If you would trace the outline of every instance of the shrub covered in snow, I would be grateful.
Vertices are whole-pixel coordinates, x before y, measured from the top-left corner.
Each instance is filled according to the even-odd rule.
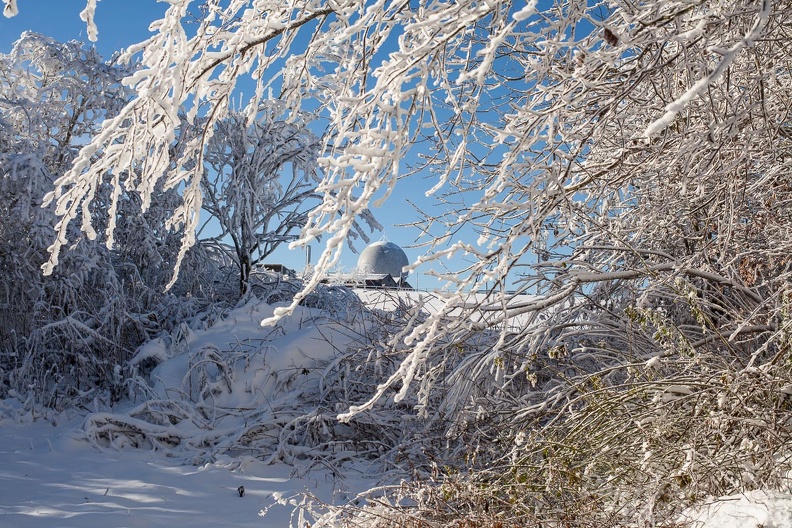
[[[90,240],[63,257],[60,267],[50,277],[43,276],[40,267],[52,242],[56,208],[41,206],[55,179],[67,169],[86,137],[97,132],[102,120],[116,114],[131,96],[121,80],[135,68],[103,62],[95,51],[77,42],[60,43],[41,35],[26,32],[9,53],[0,57],[3,73],[0,79],[0,305],[0,398],[12,394],[58,409],[95,400],[110,402],[120,397],[129,371],[126,365],[138,346],[177,325],[221,307],[223,302],[237,299],[224,293],[222,272],[223,259],[201,245],[186,256],[189,267],[169,293],[163,288],[170,281],[179,233],[167,230],[164,216],[179,201],[175,191],[156,186],[157,196],[144,216],[139,195],[118,192],[115,245],[112,249]],[[93,218],[97,229],[107,229],[109,221],[103,210],[109,204],[112,193],[106,187],[96,191],[97,204],[82,213]]]

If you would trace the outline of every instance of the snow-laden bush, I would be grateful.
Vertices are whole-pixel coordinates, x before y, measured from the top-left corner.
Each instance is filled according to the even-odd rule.
[[[707,339],[704,299],[694,295],[679,281],[652,301],[665,307],[609,306],[599,324],[593,324],[592,313],[603,309],[583,302],[553,314],[544,322],[557,330],[518,378],[494,391],[479,373],[462,381],[461,386],[483,385],[474,399],[482,410],[478,418],[469,414],[467,443],[476,447],[450,464],[448,458],[428,458],[428,471],[401,482],[369,490],[342,507],[331,507],[307,496],[292,502],[314,526],[477,526],[496,527],[541,526],[573,527],[606,526],[687,526],[681,512],[720,497],[753,490],[792,490],[792,364],[789,353],[789,331],[749,336],[739,344]],[[513,373],[519,371],[506,353],[495,364]],[[455,373],[434,383],[450,383]],[[789,314],[778,325],[789,328]]]
[[[65,255],[60,268],[48,278],[43,276],[40,269],[53,236],[54,208],[40,206],[56,179],[69,166],[85,137],[97,131],[102,119],[114,115],[131,95],[120,81],[134,69],[104,62],[95,51],[76,42],[61,43],[35,33],[25,33],[8,54],[0,56],[0,193],[0,351],[0,398],[10,394],[55,408],[83,404],[95,399],[112,402],[121,395],[128,370],[125,365],[140,344],[208,309],[208,303],[227,300],[213,282],[220,279],[220,261],[199,245],[187,257],[190,271],[183,275],[170,293],[163,291],[171,277],[175,247],[171,243],[180,236],[165,229],[164,215],[176,202],[177,193],[160,188],[145,217],[138,197],[120,192],[115,246],[112,250],[96,242],[85,242],[80,249]],[[109,190],[103,189],[95,193],[99,210],[108,204]],[[105,214],[94,219],[98,230],[108,227]],[[85,214],[93,215],[97,210],[86,209]]]
[[[346,371],[349,367],[349,347],[365,340],[367,320],[358,312],[358,317],[337,318],[338,309],[330,312],[314,308],[303,308],[274,327],[261,327],[260,320],[282,303],[270,304],[250,295],[248,300],[204,328],[177,327],[171,334],[149,342],[141,347],[131,364],[139,374],[127,381],[131,407],[111,413],[96,413],[88,416],[85,427],[86,437],[98,445],[121,447],[128,445],[160,449],[191,462],[210,460],[220,454],[247,454],[271,460],[293,461],[326,456],[340,461],[360,451],[355,445],[367,442],[350,427],[337,423],[335,401],[329,397],[331,380],[337,370]],[[293,295],[300,286],[279,280],[270,284],[267,296]],[[259,292],[268,285],[259,283]]]

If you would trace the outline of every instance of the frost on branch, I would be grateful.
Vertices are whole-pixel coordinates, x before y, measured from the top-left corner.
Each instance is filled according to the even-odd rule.
[[[97,0],[88,0],[85,9],[80,14],[80,18],[86,23],[87,29],[88,37],[91,42],[96,42],[98,38],[98,30],[94,20]]]
[[[89,40],[93,42],[97,41],[98,35],[98,30],[94,20],[96,6],[97,0],[86,0],[86,6],[80,14],[80,18],[86,23],[88,36]],[[16,0],[3,0],[4,4],[3,15],[8,18],[18,15],[18,9]]]
[[[261,12],[261,6],[243,10],[245,2],[233,2],[225,9],[212,9],[190,37],[182,26],[190,2],[172,2],[163,19],[155,24],[158,33],[145,42],[127,51],[126,60],[140,52],[140,69],[125,81],[139,93],[115,118],[105,122],[102,130],[81,152],[70,171],[57,180],[55,191],[48,196],[46,203],[56,202],[56,213],[62,217],[56,227],[58,235],[50,249],[50,260],[44,267],[45,273],[51,273],[57,263],[62,248],[68,241],[68,225],[79,216],[83,231],[89,239],[97,236],[88,213],[92,198],[108,174],[127,190],[139,193],[145,211],[149,207],[156,184],[163,179],[165,190],[180,188],[184,202],[174,210],[169,226],[183,232],[182,245],[175,270],[195,241],[202,200],[200,185],[203,169],[203,156],[218,122],[227,114],[229,101],[239,76],[277,61],[286,51],[271,52],[266,43],[281,36],[290,27],[297,28],[327,14],[329,10],[292,9],[288,6],[268,11],[265,17],[254,16],[254,11]],[[198,133],[187,135],[181,125],[180,108],[186,112],[186,123],[191,126],[199,119],[201,123]],[[112,245],[114,219],[110,218],[107,231],[107,245]],[[258,102],[258,98],[244,111],[250,119],[254,116]],[[262,94],[267,81],[257,75],[257,94]],[[177,157],[171,160],[171,147],[181,141]],[[114,210],[114,200],[108,210]]]
[[[193,296],[176,304],[173,296],[160,292],[167,279],[173,248],[163,224],[177,196],[159,188],[146,217],[142,216],[137,198],[118,189],[102,189],[94,197],[94,207],[89,210],[93,224],[100,230],[106,226],[106,213],[99,213],[109,206],[113,192],[119,191],[116,248],[111,251],[97,243],[84,242],[67,253],[53,274],[44,278],[39,270],[54,235],[55,208],[40,206],[46,193],[51,191],[54,180],[70,166],[86,138],[98,132],[101,121],[112,117],[129,101],[131,94],[120,82],[133,69],[105,63],[94,50],[76,41],[64,43],[26,31],[7,54],[0,55],[0,205],[0,260],[2,301],[0,305],[0,398],[13,390],[27,400],[59,408],[70,405],[82,397],[115,398],[123,385],[122,366],[139,344],[173,324],[175,319],[191,317],[203,302],[190,283],[197,273],[204,280],[210,278],[211,259],[193,260],[176,291]]]
[[[10,18],[15,16],[18,14],[18,10],[16,0],[4,0],[4,6],[3,13],[5,17]]]
[[[234,246],[229,250],[239,271],[241,295],[248,291],[251,271],[277,248],[282,242],[296,238],[295,234],[304,226],[308,209],[316,204],[319,197],[314,190],[319,179],[316,164],[321,141],[300,118],[289,121],[279,121],[277,105],[266,110],[262,104],[262,111],[251,125],[245,115],[233,112],[220,122],[208,146],[205,160],[207,168],[202,179],[202,189],[205,196],[204,208],[220,225],[220,233],[214,237],[214,244],[223,245],[227,236]]]
[[[690,101],[699,96],[719,77],[728,70],[729,66],[736,56],[745,46],[752,46],[755,40],[761,37],[770,17],[772,0],[763,0],[761,10],[758,14],[754,25],[745,36],[741,38],[729,48],[724,50],[712,50],[722,56],[714,70],[698,81],[680,97],[670,104],[666,106],[664,115],[649,125],[643,135],[650,137],[667,127],[685,107]]]

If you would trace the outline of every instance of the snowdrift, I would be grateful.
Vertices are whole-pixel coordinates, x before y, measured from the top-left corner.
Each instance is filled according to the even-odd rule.
[[[317,308],[301,307],[274,326],[261,326],[260,321],[270,316],[281,303],[269,304],[255,298],[233,310],[209,328],[197,331],[184,324],[174,334],[149,342],[140,349],[132,361],[139,373],[129,384],[130,406],[111,412],[92,413],[86,419],[84,430],[89,441],[100,447],[146,447],[161,450],[195,464],[213,460],[220,454],[249,454],[270,462],[280,459],[290,462],[297,458],[304,458],[312,448],[336,455],[347,450],[346,444],[354,441],[353,428],[336,422],[336,407],[327,400],[327,380],[348,359],[348,350],[360,348],[368,321],[361,307],[348,302],[342,315]]]

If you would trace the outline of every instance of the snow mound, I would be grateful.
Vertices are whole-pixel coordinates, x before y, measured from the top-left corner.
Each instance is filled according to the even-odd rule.
[[[792,526],[792,495],[780,492],[759,490],[721,498],[702,506],[698,506],[684,513],[681,520],[685,522],[690,522],[693,528],[787,528]]]
[[[319,308],[300,307],[273,327],[262,327],[259,321],[270,316],[280,304],[269,304],[255,299],[232,311],[209,328],[196,330],[183,326],[172,335],[150,342],[141,348],[131,363],[150,373],[141,373],[131,385],[129,407],[115,412],[97,412],[87,416],[84,429],[87,440],[101,448],[145,447],[163,451],[188,463],[199,464],[214,461],[220,455],[249,455],[270,462],[281,460],[289,462],[308,457],[312,448],[332,454],[349,451],[348,444],[354,441],[351,427],[337,424],[337,399],[327,397],[329,379],[338,379],[334,369],[344,368],[347,353],[366,333],[361,326],[367,320],[363,317],[338,318]]]

